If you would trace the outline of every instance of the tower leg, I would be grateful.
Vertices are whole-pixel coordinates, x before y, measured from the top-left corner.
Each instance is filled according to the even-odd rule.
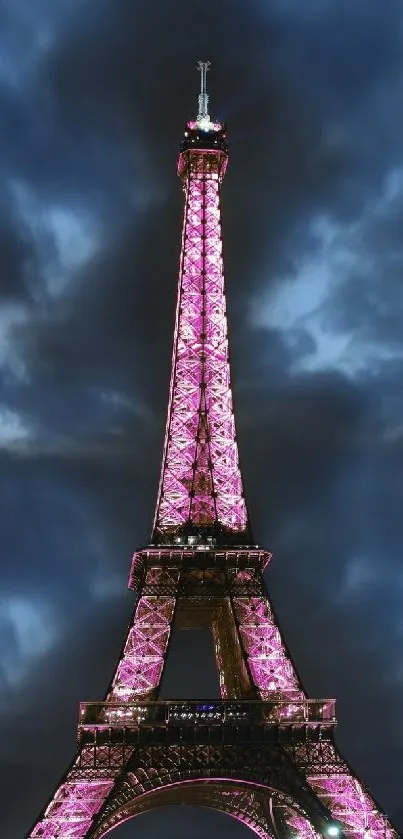
[[[337,767],[338,771],[333,771],[324,767],[323,773],[307,772],[307,780],[322,802],[329,808],[334,818],[342,824],[345,835],[351,839],[397,839],[398,835],[373,799],[338,752],[335,744],[331,744],[329,757],[331,767]]]
[[[99,839],[124,820],[157,807],[185,803],[212,807],[246,823],[262,839],[318,839],[332,820],[338,822],[347,839],[398,839],[398,834],[339,754],[332,738],[334,703],[330,700],[307,700],[283,641],[260,573],[248,551],[238,552],[233,567],[216,565],[216,558],[188,553],[178,565],[174,556],[166,557],[164,565],[151,549],[139,576],[140,593],[123,650],[104,703],[81,704],[78,754],[26,839]],[[198,626],[212,627],[223,699],[206,706],[193,701],[156,702],[173,625]]]
[[[175,612],[177,587],[179,576],[179,568],[171,568],[151,567],[146,571],[144,587],[140,594],[126,638],[125,644],[114,674],[107,696],[107,701],[143,701],[155,698],[160,684]]]
[[[85,745],[78,753],[66,774],[53,794],[50,801],[29,833],[26,839],[76,839],[83,839],[88,836],[94,818],[101,809],[114,786],[115,779],[122,767],[127,760],[131,752],[121,745],[117,745],[108,756],[108,769],[95,769],[96,763],[95,749]]]
[[[307,781],[320,800],[331,813],[334,820],[340,823],[345,834],[350,839],[397,839],[398,834],[371,796],[354,774],[338,751],[334,741],[327,740],[316,744],[312,743],[298,749],[290,749],[289,753],[303,771]],[[306,698],[282,638],[264,584],[262,596],[233,597],[233,605],[241,643],[243,647],[249,671],[261,700],[270,699],[275,694],[295,699]],[[298,835],[303,836],[303,832],[298,828]]]

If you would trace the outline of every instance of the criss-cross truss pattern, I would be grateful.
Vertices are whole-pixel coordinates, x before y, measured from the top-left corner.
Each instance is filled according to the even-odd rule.
[[[334,740],[335,704],[333,699],[307,699],[282,635],[262,576],[271,555],[252,543],[238,460],[230,381],[221,240],[219,191],[228,158],[223,125],[211,122],[207,110],[206,74],[210,62],[199,62],[201,85],[198,120],[188,123],[179,158],[179,171],[186,194],[170,397],[162,469],[151,545],[134,554],[129,585],[138,595],[126,638],[104,701],[80,705],[77,754],[26,839],[100,839],[127,819],[169,804],[193,804],[212,807],[243,822],[261,839],[398,839],[397,831],[339,753]],[[159,701],[159,693],[172,632],[174,628],[210,628],[218,672],[221,698],[211,702],[187,700]]]
[[[309,776],[309,783],[324,803],[328,806],[334,817],[342,823],[346,835],[353,837],[364,837],[364,839],[390,839],[394,833],[385,815],[381,813],[372,798],[359,781],[352,774],[348,766],[344,763],[344,772],[317,776],[313,774]]]
[[[133,701],[137,699],[145,700],[151,698],[160,680],[172,622],[175,600],[170,597],[150,597],[144,596],[139,599],[133,620],[129,630],[123,654],[118,664],[109,696],[112,699]]]
[[[217,526],[231,532],[246,533],[248,522],[239,464],[231,390],[223,268],[219,190],[227,159],[221,138],[221,148],[214,148],[214,139],[209,148],[185,148],[180,156],[179,171],[184,183],[185,205],[170,394],[164,452],[154,528],[154,534],[170,534],[188,523],[196,527]],[[217,138],[222,135],[222,127],[217,125]]]
[[[81,839],[87,835],[95,816],[113,787],[114,777],[106,779],[93,780],[89,779],[79,782],[74,782],[68,778],[59,788],[44,814],[43,818],[34,828],[30,836],[34,839],[72,839]]]
[[[327,835],[322,818],[333,818],[348,839],[398,839],[398,834],[338,752],[331,735],[335,721],[333,700],[307,700],[281,636],[261,573],[271,555],[258,549],[208,549],[150,547],[134,555],[131,579],[140,594],[106,701],[81,705],[79,752],[28,838],[33,839],[98,839],[121,821],[153,807],[182,802],[208,804],[229,813],[247,824],[262,839],[284,839],[294,833],[302,839],[318,839]],[[212,628],[222,700],[211,703],[184,702],[156,703],[173,621],[185,626],[205,625],[206,614]],[[232,773],[236,783],[233,790],[224,795],[223,786]],[[247,792],[249,782],[262,784],[258,797]],[[244,812],[239,803],[246,798],[255,804]],[[145,771],[150,773],[145,784],[133,783]],[[211,777],[223,779],[213,788],[205,783]],[[177,784],[186,779],[184,789]]]
[[[262,699],[266,699],[275,693],[293,698],[304,697],[294,669],[290,659],[287,654],[278,628],[276,624],[268,598],[243,597],[245,598],[234,598],[235,617],[239,626],[239,631],[241,640],[253,681]]]

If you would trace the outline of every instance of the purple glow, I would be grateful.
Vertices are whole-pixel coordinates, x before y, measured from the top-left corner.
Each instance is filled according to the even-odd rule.
[[[269,699],[273,693],[282,694],[291,698],[305,698],[300,687],[291,661],[287,655],[279,630],[275,623],[268,600],[261,598],[245,598],[234,598],[235,615],[238,621],[240,634],[252,677],[262,699]]]
[[[290,808],[287,808],[286,813],[284,814],[287,825],[290,829],[290,836],[294,836],[294,839],[318,839],[318,834],[314,829],[308,820]]]
[[[240,472],[231,392],[221,235],[219,189],[226,157],[222,151],[192,150],[180,155],[187,160],[180,165],[185,191],[185,206],[170,394],[163,461],[154,526],[156,532],[170,531],[189,521],[197,526],[218,523],[234,531],[244,531],[247,527],[247,513]]]
[[[171,597],[143,597],[139,599],[128,634],[123,654],[119,662],[113,679],[112,686],[108,699],[117,701],[144,698],[151,698],[160,681],[164,659],[171,628],[171,624],[175,603],[175,599]]]
[[[103,803],[113,787],[114,778],[100,780],[74,781],[68,779],[59,787],[41,819],[37,823],[29,835],[30,839],[84,839],[90,829],[93,817],[98,813]]]
[[[352,839],[398,839],[398,835],[387,820],[386,816],[380,813],[373,799],[363,788],[359,780],[352,775],[348,767],[344,765],[345,773],[326,774],[318,776],[312,775],[307,778],[311,786],[321,800],[330,810],[334,819],[341,823],[346,836]],[[340,759],[334,746],[332,746],[335,762]]]
[[[222,130],[223,126],[221,123],[215,123],[209,122],[209,130],[216,132],[218,132]],[[190,121],[187,123],[187,127],[191,130],[193,130],[198,129],[199,125],[198,121]]]

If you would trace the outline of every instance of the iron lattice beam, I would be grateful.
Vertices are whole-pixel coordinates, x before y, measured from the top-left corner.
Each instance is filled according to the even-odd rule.
[[[155,518],[153,541],[158,541],[184,531],[185,526],[210,530],[217,535],[220,530],[237,534],[239,539],[250,533],[240,470],[231,390],[222,251],[219,191],[228,155],[220,148],[214,148],[214,143],[223,133],[221,125],[208,142],[209,148],[191,146],[190,142],[180,158],[179,171],[184,183],[185,204],[171,382],[164,451]]]

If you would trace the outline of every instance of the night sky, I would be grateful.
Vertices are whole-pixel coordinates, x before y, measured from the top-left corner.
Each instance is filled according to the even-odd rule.
[[[0,1],[0,499],[0,647],[1,837],[22,839],[73,755],[79,700],[102,699],[124,637],[134,600],[126,585],[132,552],[149,541],[161,457],[168,390],[182,207],[181,187],[175,173],[178,146],[187,119],[196,115],[198,86],[197,59],[213,61],[208,78],[211,117],[228,121],[231,160],[223,187],[224,239],[234,391],[243,474],[256,540],[275,554],[266,579],[295,663],[311,696],[338,697],[339,746],[389,814],[403,827],[403,446],[403,11],[399,0],[100,0],[4,0]],[[244,839],[251,833],[225,816],[181,807],[137,819],[112,833],[116,839],[202,839],[209,834]],[[202,633],[181,633],[174,644],[164,695],[217,696],[211,649]]]

